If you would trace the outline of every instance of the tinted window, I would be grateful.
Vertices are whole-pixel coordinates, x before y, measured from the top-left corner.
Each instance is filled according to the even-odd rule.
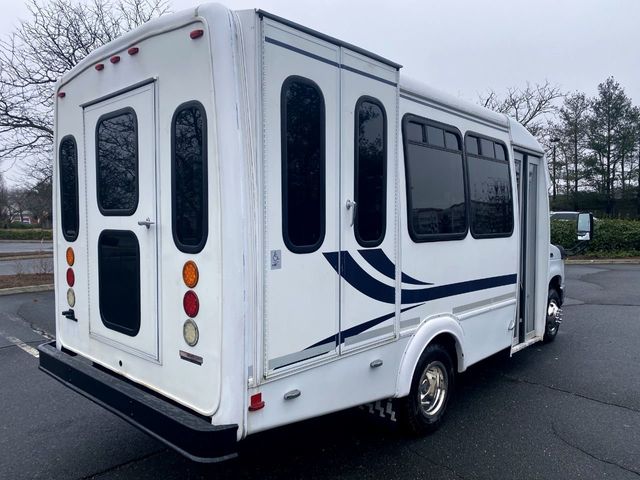
[[[419,142],[424,142],[423,126],[421,124],[413,122],[408,122],[406,126],[406,135],[409,140]]]
[[[173,229],[174,241],[180,250],[191,253],[196,253],[202,250],[206,242],[207,232],[207,186],[206,182],[207,170],[206,114],[202,105],[196,102],[189,102],[178,107],[173,117],[172,132],[172,145],[173,163],[172,167]]]
[[[290,250],[297,253],[303,253],[317,250],[323,242],[325,227],[325,155],[324,100],[318,86],[310,80],[294,76],[285,80],[282,89],[282,185],[283,207],[283,236],[285,243]]]
[[[136,336],[140,328],[140,257],[138,239],[132,231],[104,230],[100,235],[98,241],[99,305],[102,322],[108,328],[130,336]]]
[[[78,179],[77,146],[73,136],[67,136],[62,139],[59,149],[59,158],[60,180],[59,180],[61,200],[61,227],[64,238],[68,241],[75,241],[78,235],[79,221],[78,192]]]
[[[494,145],[495,151],[495,158],[501,160],[506,160],[506,156],[505,147],[499,143],[495,143]]]
[[[481,155],[488,158],[494,158],[495,154],[494,153],[494,142],[483,138],[484,139],[480,139],[481,147]]]
[[[385,113],[381,104],[373,100],[364,100],[357,103],[355,167],[355,199],[357,206],[357,211],[355,219],[355,237],[362,246],[371,247],[379,245],[383,240],[385,232],[386,220],[386,122]]]
[[[467,165],[469,184],[470,212],[470,224],[472,233],[476,236],[510,236],[513,230],[513,207],[511,183],[508,160],[498,160],[485,156],[473,155],[468,150]],[[504,156],[505,151],[503,145],[486,139],[481,139],[483,152],[488,152],[491,144],[491,156],[493,156],[493,148],[500,150]]]
[[[445,145],[447,149],[456,150],[461,150],[460,141],[458,135],[457,135],[453,133],[445,132]]]
[[[467,136],[465,141],[465,145],[466,151],[469,154],[479,154],[478,141],[479,140],[475,137],[471,136]]]
[[[138,201],[138,156],[137,133],[137,119],[134,111],[129,108],[105,115],[99,119],[96,129],[96,147],[98,205],[103,215],[131,215],[135,212]]]
[[[444,135],[444,131],[442,129],[430,126],[427,126],[427,132],[428,144],[439,147],[445,147]]]
[[[465,197],[463,160],[462,152],[456,149],[436,148],[410,141],[405,137],[404,146],[407,187],[408,219],[409,231],[414,241],[460,238],[464,237],[467,229]],[[457,132],[446,132],[456,136],[456,144],[459,144]]]

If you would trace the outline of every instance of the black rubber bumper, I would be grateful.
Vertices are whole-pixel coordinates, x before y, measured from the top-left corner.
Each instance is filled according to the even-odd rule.
[[[65,385],[119,416],[128,422],[194,461],[208,463],[225,460],[236,456],[236,436],[238,428],[237,424],[216,426],[199,416],[147,392],[124,380],[100,370],[72,355],[56,349],[54,341],[37,347],[40,353],[39,368]]]

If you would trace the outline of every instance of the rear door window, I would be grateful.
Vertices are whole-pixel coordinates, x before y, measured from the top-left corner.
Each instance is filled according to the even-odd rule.
[[[140,329],[141,308],[140,303],[140,248],[137,238],[133,232],[117,230],[104,230],[100,235],[98,242],[99,302],[101,319],[106,327],[129,336],[136,336]]]
[[[133,109],[127,108],[104,115],[98,120],[96,128],[96,139],[97,185],[98,207],[103,215],[132,215],[136,210],[138,202],[138,151],[137,118]]]

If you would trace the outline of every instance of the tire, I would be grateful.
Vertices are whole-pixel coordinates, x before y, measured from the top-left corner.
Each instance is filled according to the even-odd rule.
[[[424,351],[419,360],[414,373],[410,392],[408,396],[398,399],[397,406],[398,421],[403,430],[413,435],[421,435],[435,431],[440,425],[453,394],[454,386],[454,364],[448,351],[442,346],[438,344],[430,344]]]
[[[549,292],[548,296],[547,313],[544,336],[542,340],[546,343],[552,342],[557,335],[562,318],[562,313],[560,296],[556,290],[552,288]]]

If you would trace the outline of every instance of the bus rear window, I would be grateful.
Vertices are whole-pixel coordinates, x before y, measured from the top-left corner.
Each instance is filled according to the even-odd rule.
[[[64,137],[60,143],[59,152],[59,159],[61,207],[61,222],[62,232],[65,239],[70,242],[75,241],[78,236],[79,219],[78,196],[78,176],[77,145],[74,137],[70,135]]]
[[[207,163],[206,114],[203,106],[199,102],[191,101],[179,106],[174,115],[172,125],[172,217],[174,241],[179,250],[189,253],[198,253],[203,249],[207,238]]]
[[[105,115],[99,119],[96,129],[97,188],[99,209],[103,215],[131,215],[136,211],[138,203],[138,143],[137,120],[135,112],[130,108],[125,108]]]

